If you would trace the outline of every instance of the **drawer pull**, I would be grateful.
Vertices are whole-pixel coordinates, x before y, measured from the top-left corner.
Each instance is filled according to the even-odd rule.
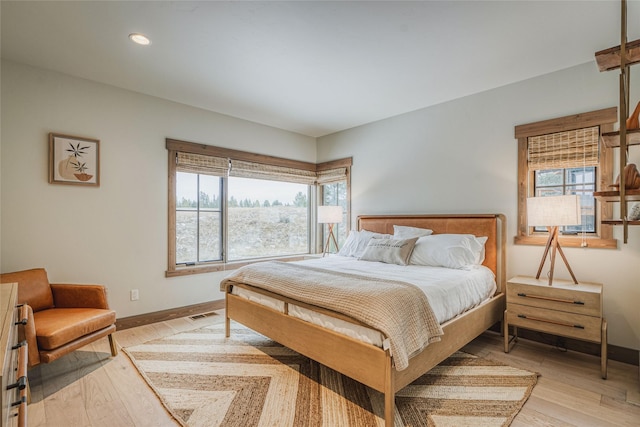
[[[22,390],[26,388],[27,384],[27,377],[25,376],[21,376],[17,381],[16,383],[8,385],[5,389],[10,390],[14,388],[18,388],[18,390]]]
[[[12,345],[12,350],[14,350],[19,349],[19,348],[27,345],[27,341],[25,340],[24,340],[20,342],[13,346]]]
[[[572,300],[566,299],[555,298],[543,296],[535,295],[531,295],[523,293],[518,293],[517,295],[521,297],[529,298],[546,300],[564,303],[566,303],[578,305],[584,305],[585,303],[581,301]]]
[[[18,406],[24,403],[26,403],[26,396],[21,396],[21,398],[19,400],[12,403],[11,404],[12,407]]]
[[[519,314],[518,317],[524,319],[525,319],[542,322],[564,326],[571,327],[579,329],[585,329],[585,327],[581,325],[572,324],[568,323],[555,321],[551,320],[528,316]]]

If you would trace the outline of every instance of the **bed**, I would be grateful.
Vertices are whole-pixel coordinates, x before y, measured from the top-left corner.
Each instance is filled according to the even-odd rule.
[[[374,215],[358,216],[357,229],[386,234],[393,234],[395,226],[414,227],[433,230],[433,234],[469,234],[486,237],[483,265],[495,275],[495,293],[482,303],[441,324],[442,335],[418,353],[412,353],[405,366],[398,370],[388,346],[378,346],[310,322],[290,313],[289,307],[303,308],[307,312],[312,312],[363,327],[367,325],[347,315],[279,294],[271,290],[260,289],[240,281],[227,280],[223,282],[226,305],[226,335],[230,336],[230,321],[234,320],[318,362],[383,393],[385,405],[384,414],[385,427],[394,426],[395,408],[395,393],[409,384],[465,345],[494,324],[502,319],[504,307],[506,223],[502,214],[458,215]],[[278,301],[278,307],[233,293],[233,288],[242,289],[263,296],[269,301]],[[400,359],[397,352],[396,362]]]

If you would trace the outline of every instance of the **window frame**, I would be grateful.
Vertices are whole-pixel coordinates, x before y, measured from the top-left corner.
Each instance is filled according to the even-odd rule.
[[[350,169],[352,162],[352,157],[317,164],[231,149],[166,138],[166,148],[168,152],[168,248],[166,277],[172,277],[229,270],[269,259],[277,259],[283,261],[301,260],[313,253],[317,253],[317,247],[318,225],[316,220],[318,184],[311,184],[308,198],[309,202],[309,253],[298,255],[290,255],[256,258],[234,261],[227,261],[226,247],[228,239],[228,183],[226,179],[222,180],[223,184],[221,205],[222,213],[222,246],[224,251],[222,260],[193,265],[183,266],[176,265],[176,176],[177,169],[176,158],[178,152],[198,154],[207,156],[227,158],[231,160],[244,161],[272,166],[296,169],[315,173],[341,167],[346,167],[347,191],[347,210],[348,226],[350,226]]]
[[[610,108],[522,125],[515,126],[515,137],[518,141],[518,196],[517,233],[514,239],[514,244],[537,245],[544,246],[548,238],[548,232],[537,231],[527,225],[526,198],[533,196],[535,171],[528,169],[528,138],[553,133],[569,131],[577,129],[599,126],[600,134],[613,131],[613,125],[618,121],[617,107]],[[595,205],[596,225],[595,233],[590,233],[585,237],[587,248],[604,248],[613,249],[617,248],[617,240],[613,238],[613,225],[602,224],[602,218],[611,218],[612,208],[610,204],[602,202],[596,199]],[[605,188],[613,182],[613,151],[609,148],[600,143],[600,154],[598,166],[596,166],[596,186],[595,191]],[[559,236],[559,241],[563,247],[583,247],[583,235]]]

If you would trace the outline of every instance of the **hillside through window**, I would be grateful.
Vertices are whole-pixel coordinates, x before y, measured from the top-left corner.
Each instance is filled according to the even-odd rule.
[[[309,186],[302,184],[255,179],[230,177],[228,184],[228,244],[230,261],[271,256],[277,256],[309,253]]]

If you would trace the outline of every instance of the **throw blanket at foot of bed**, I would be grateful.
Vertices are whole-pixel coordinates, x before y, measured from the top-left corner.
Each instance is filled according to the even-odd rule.
[[[438,341],[443,333],[425,295],[419,288],[412,284],[334,271],[297,264],[273,261],[254,264],[240,268],[221,281],[221,290],[225,291],[235,283],[243,283],[259,288],[296,300],[347,315],[383,333],[389,340],[389,345],[396,370],[400,371],[407,367],[409,358],[423,349],[430,343]]]

